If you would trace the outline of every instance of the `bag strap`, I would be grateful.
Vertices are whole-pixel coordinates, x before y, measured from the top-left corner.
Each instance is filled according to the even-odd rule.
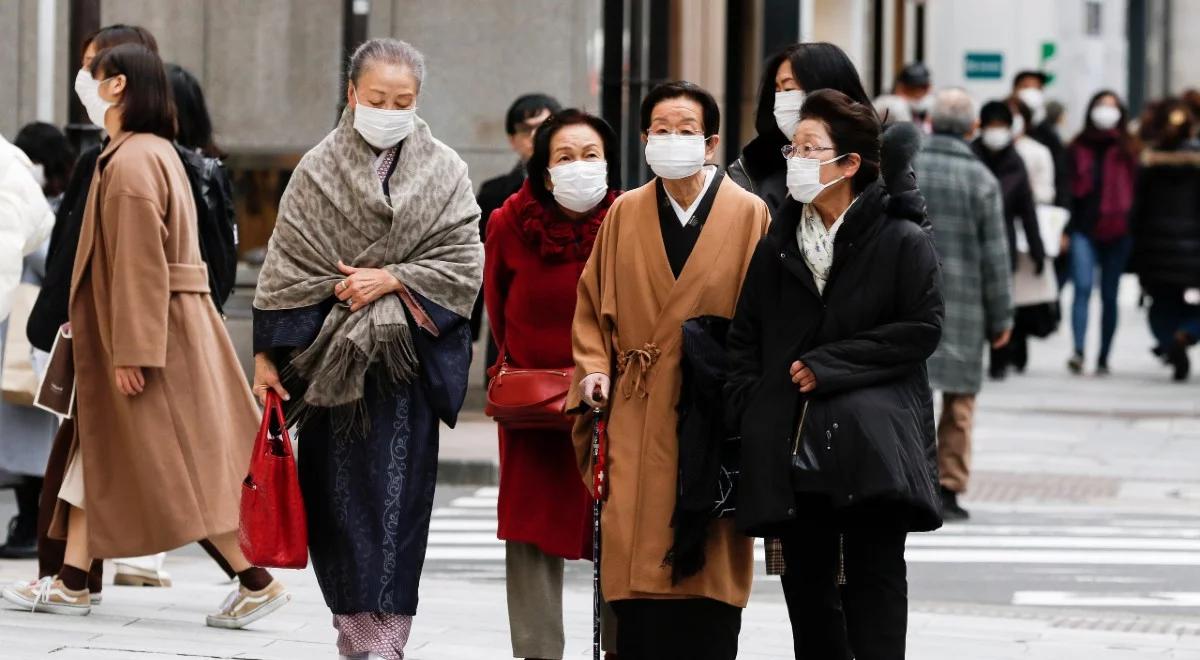
[[[258,438],[256,442],[255,453],[259,454],[268,451],[266,445],[270,439],[270,422],[274,420],[279,424],[280,431],[279,436],[285,455],[292,456],[293,450],[280,397],[274,390],[268,389],[266,393],[263,419]]]

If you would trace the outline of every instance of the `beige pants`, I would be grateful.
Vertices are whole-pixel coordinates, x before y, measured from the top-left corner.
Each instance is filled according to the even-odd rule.
[[[969,480],[972,446],[973,421],[975,412],[976,398],[975,394],[965,394],[943,393],[943,407],[937,431],[938,459],[941,485],[952,492],[959,493],[966,492]]]
[[[565,642],[562,609],[563,579],[565,560],[545,554],[536,545],[508,541],[506,545],[506,588],[512,647],[514,658],[540,658],[556,660],[563,658]],[[601,610],[602,644],[606,650],[615,650],[615,618],[605,602]]]

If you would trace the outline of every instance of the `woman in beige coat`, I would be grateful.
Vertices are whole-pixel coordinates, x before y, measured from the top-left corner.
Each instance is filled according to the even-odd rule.
[[[91,119],[104,125],[111,139],[99,158],[89,194],[73,275],[70,302],[77,390],[76,436],[51,528],[52,536],[67,539],[66,557],[57,577],[3,590],[4,599],[39,612],[80,615],[91,612],[86,572],[93,559],[147,555],[207,538],[238,573],[241,585],[207,621],[212,627],[239,628],[282,606],[290,596],[265,570],[249,566],[237,543],[239,493],[257,424],[257,410],[225,329],[210,299],[206,269],[200,257],[196,211],[182,164],[171,142],[175,132],[174,110],[163,65],[158,56],[139,44],[124,44],[101,52],[91,65],[95,93],[80,94]]]

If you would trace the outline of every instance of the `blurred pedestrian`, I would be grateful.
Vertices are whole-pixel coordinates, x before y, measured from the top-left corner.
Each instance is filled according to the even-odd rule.
[[[528,164],[529,179],[492,215],[486,243],[484,286],[492,335],[503,352],[500,361],[512,369],[552,369],[572,366],[571,327],[576,303],[578,282],[606,213],[620,192],[619,144],[617,135],[604,119],[570,108],[552,115],[539,127]],[[562,613],[563,561],[592,558],[591,497],[580,478],[569,431],[511,429],[500,425],[500,490],[498,502],[498,536],[506,542],[506,581],[513,656],[519,658],[562,659],[565,641]]]
[[[163,65],[157,54],[138,44],[123,44],[100,52],[90,65],[93,83],[83,98],[91,118],[103,120],[110,140],[98,159],[99,172],[85,210],[72,287],[70,314],[77,389],[75,437],[51,526],[50,536],[66,540],[66,557],[57,577],[4,589],[4,599],[40,612],[81,615],[91,612],[88,571],[94,559],[151,554],[207,538],[237,572],[241,585],[207,621],[211,627],[240,628],[274,611],[290,598],[281,583],[246,561],[237,543],[238,501],[258,415],[225,329],[210,300],[206,270],[200,258],[196,214],[185,172],[170,140],[176,135],[174,109]],[[209,378],[195,377],[200,364]]]
[[[1130,215],[1133,239],[1131,270],[1138,274],[1143,290],[1150,297],[1149,324],[1157,343],[1155,350],[1173,367],[1175,381],[1186,381],[1190,373],[1188,348],[1200,340],[1200,194],[1200,147],[1195,134],[1197,121],[1187,103],[1176,97],[1159,103],[1150,119],[1156,140],[1142,156]]]
[[[833,44],[819,42],[792,44],[766,61],[760,85],[755,123],[757,135],[743,148],[739,158],[727,168],[730,179],[763,200],[773,215],[786,203],[786,161],[779,150],[791,142],[792,135],[799,122],[800,109],[807,94],[826,88],[840,90],[861,103],[869,100],[854,65],[842,50]]]
[[[1022,70],[1013,77],[1012,94],[1030,109],[1032,121],[1025,127],[1025,133],[1031,138],[1049,149],[1055,168],[1054,176],[1056,197],[1054,205],[1068,207],[1070,201],[1068,171],[1066,159],[1066,149],[1059,133],[1058,126],[1062,113],[1062,105],[1048,100],[1045,93],[1045,87],[1049,79],[1046,73],[1036,70]]]
[[[0,401],[0,474],[13,481],[18,510],[17,515],[9,521],[7,542],[0,548],[0,558],[32,558],[37,556],[37,526],[40,494],[48,456],[58,424],[54,415],[33,406],[31,392],[29,401]],[[75,154],[62,131],[49,123],[35,122],[22,127],[13,142],[30,160],[34,176],[52,210],[57,209],[74,164]],[[21,363],[40,381],[49,354],[30,346],[25,335],[25,328],[32,305],[45,274],[47,239],[24,259],[21,283],[27,286],[14,301],[12,315],[0,325],[0,358],[8,355],[7,368]],[[19,358],[9,355],[8,350],[25,351]]]
[[[934,98],[931,93],[932,87],[932,79],[929,69],[924,63],[914,62],[905,66],[898,75],[893,86],[893,94],[899,96],[907,101],[909,105],[913,121],[923,125],[927,120]]]
[[[1074,351],[1067,364],[1071,372],[1079,375],[1084,369],[1084,353],[1090,310],[1090,301],[1097,270],[1100,274],[1099,288],[1102,307],[1101,340],[1096,369],[1098,375],[1109,374],[1109,356],[1118,321],[1118,287],[1131,251],[1129,212],[1132,205],[1137,153],[1135,141],[1127,129],[1127,111],[1115,92],[1105,90],[1094,95],[1088,105],[1084,129],[1069,145],[1067,157],[1070,174],[1071,214],[1063,244],[1070,251],[1072,280],[1074,291],[1072,322],[1074,337]]]
[[[877,97],[874,101],[874,106],[885,128],[896,123],[913,121],[913,116],[911,108],[907,100],[895,94],[885,94]]]
[[[788,156],[788,201],[753,255],[729,336],[729,416],[738,422],[742,437],[738,529],[750,535],[781,534],[791,588],[800,590],[790,613],[796,658],[904,658],[907,618],[907,588],[904,549],[907,532],[936,529],[942,523],[935,488],[933,409],[925,362],[938,344],[942,315],[938,256],[924,228],[924,200],[914,190],[894,195],[882,184],[881,163],[907,169],[908,161],[881,158],[881,126],[873,107],[832,89],[808,95]]]
[[[481,210],[480,223],[480,239],[485,241],[487,234],[487,224],[493,212],[504,204],[509,197],[520,190],[526,179],[526,168],[533,151],[533,140],[537,129],[548,117],[562,110],[560,103],[553,97],[540,93],[530,93],[518,97],[509,107],[505,116],[505,128],[511,150],[517,155],[518,161],[508,173],[484,181],[480,187],[476,198]],[[480,291],[470,321],[473,340],[478,340],[482,334],[482,324],[486,291]],[[492,336],[487,334],[486,364],[494,364],[499,351]]]
[[[1017,227],[1019,222],[1024,235],[1031,267],[1035,275],[1040,276],[1046,267],[1046,255],[1041,236],[1033,192],[1025,165],[1014,144],[1014,114],[1007,103],[1000,101],[990,101],[982,107],[980,113],[980,135],[971,145],[975,154],[999,181],[1011,269],[1015,272],[1021,263],[1017,241]],[[1023,329],[1014,327],[1013,333],[1004,345],[992,347],[989,362],[989,374],[992,379],[1001,380],[1006,377],[1008,367],[1014,362],[1018,370],[1024,370],[1027,353],[1027,337]]]
[[[742,278],[752,252],[769,224],[767,205],[726,178],[711,162],[719,148],[720,108],[711,94],[693,83],[679,81],[657,85],[641,102],[641,124],[647,162],[657,177],[649,183],[618,198],[605,220],[582,276],[572,331],[577,386],[573,400],[608,408],[610,493],[604,507],[602,527],[602,591],[617,616],[619,657],[623,660],[680,657],[717,660],[735,658],[742,611],[749,597],[753,565],[751,540],[737,533],[730,519],[706,521],[699,563],[676,571],[671,552],[682,444],[677,428],[676,405],[681,397],[683,323],[699,315],[731,318]],[[589,477],[590,424],[579,422],[574,429],[575,452]]]
[[[29,341],[35,349],[50,352],[60,327],[69,321],[68,303],[75,260],[86,206],[99,155],[105,145],[101,143],[80,153],[59,203],[45,263],[45,275],[26,328]],[[65,543],[47,535],[67,466],[74,435],[75,421],[67,418],[62,423],[54,440],[46,467],[39,509],[38,536],[38,572],[40,578],[55,576],[63,564]],[[74,89],[81,102],[95,94],[90,66],[97,54],[108,48],[127,43],[137,43],[157,53],[157,44],[152,34],[138,26],[114,24],[102,28],[86,37],[81,45],[81,66],[76,76]],[[93,561],[88,580],[88,588],[93,602],[99,602],[103,586],[103,560]],[[93,119],[103,125],[104,119],[102,115]]]
[[[943,515],[947,521],[965,520],[969,515],[957,499],[969,486],[976,398],[982,387],[984,345],[1002,349],[1010,339],[1013,322],[1011,299],[1011,262],[1002,189],[997,180],[968,145],[977,123],[974,104],[965,90],[954,88],[938,92],[931,116],[932,131],[915,163],[934,229],[934,239],[942,262],[945,317],[940,345],[928,363],[931,386],[942,392],[943,406],[937,429],[937,446]]]
[[[288,183],[259,280],[254,305],[255,390],[262,396],[271,387],[286,401],[296,400],[287,412],[299,430],[299,467],[313,567],[337,629],[339,652],[350,657],[402,658],[415,613],[435,493],[440,422],[453,426],[465,397],[471,352],[469,319],[482,277],[483,251],[478,232],[479,212],[462,158],[434,137],[416,111],[426,70],[424,56],[407,42],[383,37],[362,43],[352,55],[347,76],[347,105],[336,128],[304,156]]]
[[[1018,98],[1013,97],[1008,100],[1007,104],[1013,115],[1014,146],[1026,169],[1036,204],[1054,205],[1056,200],[1055,164],[1053,155],[1047,147],[1030,136],[1029,132],[1034,125],[1031,108]]]

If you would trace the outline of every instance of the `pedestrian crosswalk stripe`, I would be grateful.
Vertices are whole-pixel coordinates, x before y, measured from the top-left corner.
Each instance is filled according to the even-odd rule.
[[[1137,607],[1174,608],[1178,607],[1191,608],[1200,607],[1200,592],[1153,592],[1145,594],[1133,593],[1081,592],[1048,591],[1016,591],[1011,602],[1015,605],[1063,607],[1093,607],[1122,608]]]
[[[1200,526],[1157,517],[1149,527],[1146,519],[1114,522],[1098,525],[1076,524],[987,524],[973,523],[948,526],[932,534],[909,534],[905,559],[914,564],[1089,565],[1200,566]],[[451,500],[449,505],[436,509],[430,527],[427,560],[458,562],[504,562],[504,543],[497,538],[496,506],[499,490],[491,486]],[[755,539],[755,557],[758,562],[764,561],[763,539]]]

